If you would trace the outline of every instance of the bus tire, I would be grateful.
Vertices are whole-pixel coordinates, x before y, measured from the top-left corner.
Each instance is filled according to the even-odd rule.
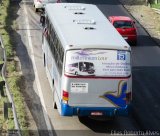
[[[45,55],[44,53],[43,60],[43,64],[45,68],[46,65]]]
[[[57,109],[57,105],[55,101],[54,100],[53,105],[54,109]]]
[[[53,89],[54,87],[53,92],[53,99],[54,97],[53,104],[53,108],[56,109],[57,109],[57,105],[55,100],[56,98],[55,94],[56,92],[55,93],[54,83],[54,79],[52,80],[53,84]]]
[[[38,12],[38,8],[35,8],[35,12]]]
[[[56,109],[57,109],[57,105],[55,99],[55,91],[53,94],[54,97],[52,98],[54,98],[53,103],[53,108]]]

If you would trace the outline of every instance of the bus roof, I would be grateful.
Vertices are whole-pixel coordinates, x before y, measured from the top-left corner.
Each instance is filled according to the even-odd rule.
[[[62,43],[63,47],[66,51],[68,49],[83,48],[98,48],[111,49],[130,50],[130,46],[128,44],[117,31],[103,14],[97,7],[98,6],[90,4],[72,3],[56,3],[52,4],[47,4],[46,9],[46,13],[54,27],[59,38]]]

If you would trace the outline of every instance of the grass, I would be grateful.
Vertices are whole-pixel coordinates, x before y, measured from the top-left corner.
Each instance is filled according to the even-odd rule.
[[[8,77],[8,81],[10,88],[12,88],[13,95],[14,101],[17,104],[15,105],[17,112],[17,114],[20,125],[21,130],[26,130],[21,132],[25,133],[22,135],[28,135],[27,128],[28,125],[26,120],[27,120],[25,109],[24,103],[24,99],[21,93],[21,90],[19,86],[20,86],[21,78],[21,76],[16,76],[17,74],[16,72],[12,72],[12,75],[9,79]],[[12,129],[14,128],[10,127],[8,128]]]
[[[0,78],[0,82],[4,80],[3,79],[1,75]]]
[[[2,35],[3,43],[4,44],[7,56],[7,79],[9,86],[10,89],[13,95],[14,100],[17,113],[18,119],[20,126],[21,130],[24,130],[22,135],[25,136],[29,136],[29,133],[27,129],[28,125],[27,122],[27,118],[25,110],[24,101],[23,95],[22,95],[20,86],[22,77],[17,70],[16,62],[15,62],[14,58],[15,54],[14,47],[13,45],[16,45],[16,41],[13,39],[16,39],[14,34],[17,26],[15,22],[17,9],[15,5],[11,5],[10,0],[2,0],[3,5],[2,3],[0,6],[0,34]],[[0,114],[0,130],[1,130],[0,134],[1,136],[1,132],[6,132],[9,130],[13,130],[15,129],[13,115],[13,114],[10,108],[9,111],[9,118],[6,120],[4,119],[2,114]],[[8,101],[6,97],[4,97],[0,99],[0,108],[3,107],[3,103],[7,101]]]
[[[152,9],[153,8],[160,9],[160,3],[156,4],[151,4]]]
[[[2,97],[0,101],[0,131],[1,129],[0,136],[2,132],[2,134],[7,132],[8,126],[7,124],[8,120],[5,120],[3,114],[3,106],[4,102],[7,102],[7,98],[6,97]]]
[[[0,59],[0,64],[3,64],[5,62],[1,60]]]

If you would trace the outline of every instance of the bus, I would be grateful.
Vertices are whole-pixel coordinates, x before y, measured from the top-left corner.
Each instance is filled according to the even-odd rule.
[[[45,19],[44,30],[42,38],[42,45],[44,66],[45,66],[47,75],[53,94],[53,107],[58,109],[59,114],[63,116],[81,116],[104,117],[127,116],[130,108],[132,97],[132,84],[131,61],[131,49],[127,42],[125,41],[103,14],[97,7],[97,5],[77,3],[56,3],[54,4],[47,4],[45,8]]]
[[[70,64],[68,66],[67,65],[68,69],[66,68],[66,73],[72,74],[75,75],[81,75],[81,76],[85,75],[86,77],[87,73],[89,75],[94,74],[95,70],[94,69],[94,64],[91,62],[78,62]]]

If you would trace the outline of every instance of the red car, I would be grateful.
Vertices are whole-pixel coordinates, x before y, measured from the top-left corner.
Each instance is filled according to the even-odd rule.
[[[135,25],[135,23],[131,18],[124,16],[111,16],[108,18],[109,20],[117,30],[127,42],[132,44],[135,45],[136,45],[137,41],[137,33]]]

